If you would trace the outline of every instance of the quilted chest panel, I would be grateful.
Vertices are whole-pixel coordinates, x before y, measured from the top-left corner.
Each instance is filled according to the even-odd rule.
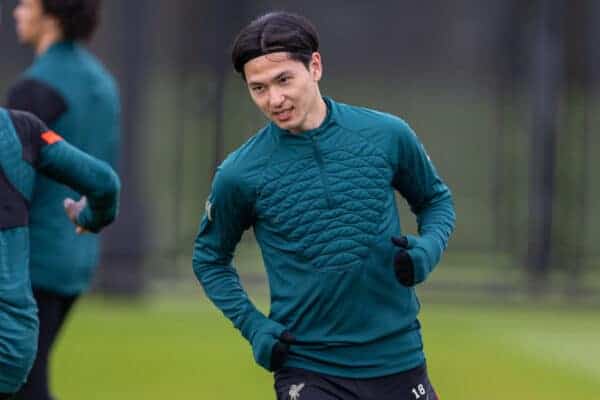
[[[270,231],[299,246],[303,256],[317,268],[347,268],[360,265],[377,237],[385,212],[393,201],[393,193],[391,187],[392,171],[382,154],[361,138],[345,134],[342,139],[317,140],[311,143],[304,143],[306,150],[287,160],[272,163],[265,171],[256,207],[261,223],[267,224]],[[277,151],[286,151],[284,146]]]
[[[9,229],[28,225],[29,214],[27,201],[31,198],[34,180],[34,170],[22,157],[22,147],[20,142],[5,111],[0,110],[0,229]]]
[[[23,159],[23,149],[21,143],[12,127],[12,123],[5,111],[0,111],[0,166],[4,171],[6,177],[16,189],[24,196],[29,199],[31,198],[35,177],[35,172],[32,166]]]

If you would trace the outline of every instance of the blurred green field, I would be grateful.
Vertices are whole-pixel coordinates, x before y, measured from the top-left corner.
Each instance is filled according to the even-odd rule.
[[[133,303],[109,301],[98,298],[88,298],[77,306],[64,334],[59,341],[53,363],[53,387],[61,400],[92,399],[128,400],[133,399],[274,399],[271,375],[254,365],[249,346],[221,315],[201,294],[194,299],[188,298],[177,300],[158,297]],[[561,400],[567,398],[598,398],[600,391],[600,336],[600,315],[597,310],[542,306],[458,305],[431,304],[425,300],[421,316],[431,377],[442,399],[475,400],[504,400],[508,398],[534,400]]]

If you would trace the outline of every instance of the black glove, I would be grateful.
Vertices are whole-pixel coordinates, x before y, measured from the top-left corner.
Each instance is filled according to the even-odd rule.
[[[404,286],[410,287],[415,285],[415,274],[413,261],[408,253],[409,242],[406,236],[399,237],[392,237],[391,240],[394,245],[399,248],[394,257],[394,267],[397,280]]]
[[[270,364],[270,368],[273,372],[279,369],[284,366],[283,365],[288,355],[289,349],[291,344],[295,342],[294,336],[288,331],[284,331],[281,335],[279,339],[275,344],[272,351],[271,355]]]

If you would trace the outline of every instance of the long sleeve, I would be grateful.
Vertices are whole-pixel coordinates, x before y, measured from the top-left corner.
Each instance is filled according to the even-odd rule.
[[[253,214],[250,196],[237,181],[235,175],[221,168],[214,178],[212,189],[194,246],[193,267],[195,273],[210,300],[214,303],[252,345],[256,361],[265,368],[269,369],[272,349],[285,327],[269,319],[254,306],[241,284],[238,274],[232,264],[234,251],[244,231],[252,225]]]
[[[439,262],[443,252],[446,248],[455,223],[455,214],[451,192],[447,186],[438,175],[432,163],[423,146],[413,131],[403,122],[402,126],[398,133],[395,152],[397,162],[393,185],[409,204],[413,213],[416,215],[419,235],[418,237],[409,236],[409,253],[415,267],[415,282],[419,283],[425,280]]]
[[[90,156],[65,142],[59,135],[49,130],[43,122],[28,112],[11,111],[10,114],[22,142],[24,158],[34,166],[36,170],[54,180],[70,187],[79,193],[87,197],[87,206],[79,215],[77,224],[93,232],[97,232],[115,219],[118,209],[120,186],[119,178],[109,165]]]
[[[117,215],[119,201],[120,183],[116,174],[109,165],[88,155],[65,142],[61,140],[41,149],[38,165],[38,170],[51,178],[72,188],[87,198],[87,205],[78,217],[77,224],[95,233],[113,221]]]

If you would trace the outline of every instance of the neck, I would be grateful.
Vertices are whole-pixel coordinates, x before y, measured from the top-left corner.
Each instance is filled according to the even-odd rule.
[[[302,131],[306,131],[315,129],[319,127],[323,122],[327,116],[327,106],[321,95],[319,93],[318,99],[314,107],[314,110],[307,116],[306,125],[302,127]],[[295,132],[291,131],[293,133],[299,133],[300,131]]]
[[[62,35],[58,30],[53,30],[43,34],[34,46],[35,52],[38,56],[42,54],[47,51],[49,47],[58,42],[62,40]]]

